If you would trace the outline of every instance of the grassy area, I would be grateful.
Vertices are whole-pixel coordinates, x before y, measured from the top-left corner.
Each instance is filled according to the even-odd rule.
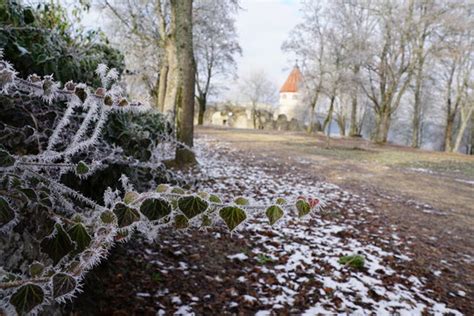
[[[473,157],[437,152],[404,150],[396,147],[370,148],[363,148],[355,146],[350,147],[344,146],[338,146],[327,148],[316,145],[314,142],[285,142],[285,146],[302,148],[305,153],[343,161],[347,161],[371,163],[376,163],[381,165],[405,169],[424,169],[429,173],[446,174],[458,176],[465,178],[474,178],[474,161]]]

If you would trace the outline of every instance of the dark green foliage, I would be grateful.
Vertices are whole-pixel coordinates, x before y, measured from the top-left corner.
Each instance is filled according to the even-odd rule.
[[[41,249],[44,253],[48,254],[53,261],[54,265],[55,265],[65,256],[74,250],[74,246],[69,236],[60,224],[55,224],[55,232],[52,237],[49,236],[43,239],[41,243]]]
[[[159,198],[152,198],[145,200],[142,204],[140,208],[140,212],[146,216],[150,220],[158,220],[170,214],[172,210],[170,203],[163,199]]]
[[[198,215],[202,213],[207,209],[208,205],[206,201],[201,198],[197,196],[184,196],[186,197],[181,197],[178,201],[178,206],[179,208],[188,219],[191,219]]]
[[[6,151],[2,149],[0,149],[0,167],[9,167],[13,165],[14,165],[15,161],[14,157],[12,156]]]
[[[344,265],[348,265],[352,267],[357,269],[361,269],[364,267],[365,261],[364,257],[360,255],[350,255],[348,256],[344,256],[340,257],[339,262],[338,260],[339,263]]]
[[[26,284],[21,287],[14,293],[10,299],[10,303],[14,306],[18,314],[23,315],[30,312],[37,306],[43,302],[44,298],[44,293],[42,289],[38,285],[32,284]]]
[[[86,248],[88,247],[91,241],[91,237],[88,233],[84,225],[80,223],[78,223],[74,225],[68,230],[68,233],[71,239],[76,243],[76,247],[75,252],[77,253],[81,252]]]
[[[284,214],[284,213],[280,206],[274,205],[267,208],[266,213],[266,215],[271,225],[275,224]]]
[[[300,218],[305,216],[310,213],[311,209],[311,208],[308,202],[304,201],[306,200],[299,199],[296,203],[296,207],[298,212],[298,215]]]
[[[41,275],[43,273],[44,269],[44,265],[38,262],[35,262],[31,264],[29,270],[31,276],[33,277],[37,277]]]
[[[89,172],[89,168],[87,164],[85,162],[81,161],[76,165],[76,173],[79,175],[83,175],[88,173]]]
[[[117,203],[115,206],[113,211],[117,217],[118,225],[121,228],[126,227],[134,223],[135,222],[139,221],[140,217],[139,212],[135,209],[130,207],[123,203]]]
[[[4,49],[5,58],[11,62],[23,78],[34,73],[42,76],[53,74],[55,79],[64,83],[70,80],[87,83],[93,86],[99,86],[100,82],[94,74],[98,64],[106,62],[111,67],[117,68],[121,74],[124,67],[123,56],[116,50],[110,47],[106,38],[101,32],[93,31],[84,32],[81,28],[73,27],[73,23],[68,18],[66,9],[53,2],[41,4],[34,8],[21,5],[15,1],[5,0],[0,3],[0,23],[2,27],[0,31],[0,48]]]
[[[142,161],[148,161],[151,156],[152,149],[158,144],[160,134],[168,134],[171,132],[170,127],[166,124],[162,114],[157,112],[152,112],[145,115],[141,113],[125,112],[114,112],[110,117],[104,131],[104,139],[110,143],[122,147],[126,155],[130,156]]]
[[[15,214],[13,210],[10,206],[8,202],[2,197],[0,197],[0,228],[5,225],[11,221],[15,218]]]
[[[175,221],[175,228],[180,229],[184,229],[188,227],[189,226],[189,222],[187,217],[183,215],[179,214],[180,215],[176,215],[174,219]]]
[[[246,213],[241,209],[237,207],[223,207],[219,212],[220,217],[223,219],[229,229],[229,230],[233,230],[241,223],[246,219]]]
[[[244,206],[249,204],[249,203],[248,199],[247,199],[243,197],[239,197],[234,200],[234,202],[235,204]]]
[[[58,273],[53,276],[52,281],[53,279],[53,297],[56,298],[60,297],[69,293],[73,291],[76,287],[77,283],[75,279],[71,276],[67,274],[63,273]]]

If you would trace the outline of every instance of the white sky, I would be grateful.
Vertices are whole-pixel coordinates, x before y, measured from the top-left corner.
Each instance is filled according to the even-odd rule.
[[[286,54],[281,51],[281,46],[284,40],[286,40],[290,31],[300,21],[299,0],[242,0],[241,4],[242,8],[237,18],[237,28],[239,35],[239,39],[243,52],[243,57],[238,59],[238,74],[240,78],[244,77],[250,73],[253,69],[263,69],[267,74],[270,80],[274,82],[279,89],[287,77],[295,61],[293,57]]]

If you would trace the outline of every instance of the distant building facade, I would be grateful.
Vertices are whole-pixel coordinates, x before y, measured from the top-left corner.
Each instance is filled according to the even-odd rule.
[[[307,116],[309,110],[307,106],[304,102],[304,95],[302,87],[303,83],[303,77],[299,67],[295,65],[284,84],[282,86],[280,90],[279,100],[279,104],[274,116],[276,120],[280,115],[284,115],[288,121],[295,119],[303,124]]]

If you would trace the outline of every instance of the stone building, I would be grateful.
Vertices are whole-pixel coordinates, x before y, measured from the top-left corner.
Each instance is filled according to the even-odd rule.
[[[305,119],[309,112],[309,107],[305,104],[302,86],[303,84],[303,77],[298,65],[295,65],[284,84],[282,86],[280,90],[279,100],[279,104],[277,109],[274,114],[274,119],[277,119],[280,115],[285,115],[287,120],[291,122],[294,118],[301,123],[304,123]]]

